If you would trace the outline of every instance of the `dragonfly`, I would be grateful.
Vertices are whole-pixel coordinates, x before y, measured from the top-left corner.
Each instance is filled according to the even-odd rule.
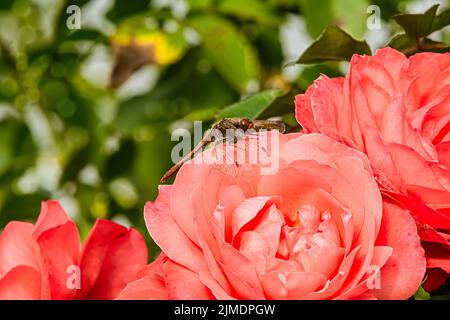
[[[159,183],[166,183],[171,177],[177,173],[184,163],[192,159],[201,151],[211,145],[216,145],[225,142],[237,144],[236,143],[245,136],[247,136],[246,132],[249,130],[252,132],[265,131],[270,131],[274,130],[283,133],[286,131],[285,125],[282,121],[276,120],[252,120],[248,118],[224,118],[212,126],[210,130],[205,135],[198,145],[191,150],[188,154],[166,172],[161,179]],[[243,133],[243,135],[238,134],[231,137],[226,133],[231,131]],[[216,133],[221,133],[218,135],[225,138],[222,139],[218,139]],[[221,171],[227,171],[225,168]]]

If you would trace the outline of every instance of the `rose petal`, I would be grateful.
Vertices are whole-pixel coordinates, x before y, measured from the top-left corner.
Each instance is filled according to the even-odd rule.
[[[172,217],[170,209],[170,189],[164,188],[160,188],[160,194],[155,203],[149,202],[145,205],[144,214],[147,227],[153,239],[164,252],[172,259],[176,262],[181,264],[194,271],[206,270],[206,263],[200,250],[187,236]]]
[[[169,260],[164,266],[164,272],[168,297],[171,300],[209,300],[214,298],[211,292],[200,280],[199,275]]]
[[[14,221],[7,224],[0,236],[0,277],[15,267],[21,265],[25,265],[33,268],[36,270],[40,270],[40,257],[39,248],[36,242],[32,237],[33,225],[28,223]]]
[[[377,245],[386,245],[393,248],[393,254],[381,270],[381,288],[372,290],[371,293],[379,299],[407,299],[412,296],[420,285],[424,275],[426,267],[423,248],[421,246],[420,241],[414,221],[407,211],[401,209],[393,204],[385,203],[383,221],[377,241]]]
[[[12,269],[1,278],[0,279],[0,300],[39,300],[41,297],[41,276],[40,272],[33,268],[28,266],[21,265]]]
[[[99,220],[94,227],[85,246],[80,266],[83,274],[82,290],[84,298],[97,299],[112,299],[116,298],[129,282],[136,280],[139,272],[143,269],[147,262],[147,250],[145,241],[141,235],[134,229],[127,229],[114,223],[109,221]]]
[[[42,232],[37,240],[40,249],[42,260],[44,275],[46,275],[48,280],[51,299],[62,300],[72,299],[77,295],[78,291],[76,287],[67,286],[70,279],[70,267],[78,267],[80,258],[80,239],[76,226],[71,220],[63,224]]]

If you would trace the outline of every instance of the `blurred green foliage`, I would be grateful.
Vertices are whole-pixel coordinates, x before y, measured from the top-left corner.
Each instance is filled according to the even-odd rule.
[[[157,251],[146,231],[142,214],[144,202],[156,198],[159,178],[170,167],[171,133],[174,128],[191,126],[190,120],[205,120],[205,128],[219,117],[239,114],[265,118],[282,115],[295,131],[293,94],[308,87],[320,73],[338,77],[345,69],[345,64],[336,61],[326,62],[308,54],[308,62],[322,62],[306,66],[283,66],[293,61],[331,24],[345,30],[343,42],[366,39],[372,49],[386,45],[391,37],[400,32],[403,48],[410,50],[416,44],[410,42],[408,26],[403,37],[401,25],[419,17],[396,18],[397,24],[391,16],[413,8],[425,10],[437,1],[303,0],[126,0],[0,0],[0,230],[9,220],[36,220],[40,201],[51,198],[60,200],[79,225],[84,237],[96,218],[109,218],[134,226],[147,237],[152,257]],[[66,23],[73,14],[66,11],[71,4],[81,7],[81,30],[70,30]],[[380,7],[381,29],[368,30],[366,22],[371,15],[367,8],[374,4]],[[435,33],[433,41],[449,42],[450,33],[447,27]],[[448,15],[436,20],[422,36],[428,36]],[[333,43],[320,42],[319,46],[323,52]],[[442,11],[449,2],[438,1]]]

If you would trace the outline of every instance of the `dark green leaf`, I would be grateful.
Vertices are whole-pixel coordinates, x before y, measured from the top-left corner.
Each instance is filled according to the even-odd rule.
[[[114,5],[107,15],[108,18],[113,21],[117,21],[128,16],[142,12],[148,9],[150,0],[129,0],[125,1],[121,0],[116,0]]]
[[[79,29],[81,30],[76,30],[72,32],[71,32],[66,36],[64,40],[94,40],[100,42],[106,43],[109,41],[108,40],[102,33],[97,30],[89,29]]]
[[[406,54],[405,52],[408,50],[414,50],[413,54],[414,52],[415,54],[416,44],[416,40],[407,34],[403,33],[404,34],[399,34],[393,37],[390,41],[387,46],[403,52]]]
[[[437,42],[427,38],[423,39],[419,39],[419,42],[416,42],[416,40],[407,34],[399,34],[394,37],[387,46],[391,47],[400,51],[404,53],[405,55],[410,56],[416,53],[421,52],[433,52],[442,53],[450,51],[450,45],[445,43]]]
[[[265,119],[282,116],[295,112],[295,107],[294,103],[296,95],[300,93],[296,89],[285,94],[278,97],[269,105],[265,108],[259,116],[260,119]]]
[[[3,10],[7,9],[11,9],[12,6],[14,2],[13,0],[2,0],[0,3],[0,9]]]
[[[105,173],[106,177],[110,180],[121,175],[126,173],[131,167],[133,163],[135,157],[136,151],[136,147],[134,141],[130,139],[126,139],[128,140],[123,141],[120,149],[115,153],[111,155],[106,164]]]
[[[435,18],[433,22],[433,26],[432,28],[433,32],[441,29],[449,25],[450,25],[450,8],[448,9],[447,9],[437,16]]]
[[[381,16],[383,20],[389,21],[393,15],[398,14],[399,12],[399,0],[392,0],[388,1],[384,0],[373,0],[370,2],[374,5],[377,5],[380,9]]]
[[[0,211],[0,231],[9,221],[15,220],[35,222],[39,215],[40,207],[40,202],[49,198],[49,195],[40,193],[37,193],[26,195],[13,194],[12,192],[3,205]]]
[[[269,69],[273,68],[277,73],[280,68],[280,62],[283,61],[283,51],[279,35],[278,29],[274,28],[266,28],[261,26],[254,44],[258,50],[259,56],[260,61],[263,66]]]
[[[325,63],[305,66],[298,79],[297,82],[300,89],[305,90],[323,73],[329,77],[339,77],[343,75],[339,70],[338,63],[334,62]]]
[[[334,26],[329,26],[325,31],[301,56],[296,63],[305,64],[318,63],[328,61],[349,61],[354,54],[367,55],[371,55],[371,51],[368,45],[365,41],[357,41],[348,34],[339,28]]]
[[[435,5],[430,8],[423,14],[399,14],[394,16],[394,20],[405,30],[405,32],[413,38],[418,38],[425,37],[434,32],[441,29],[446,26],[450,24],[450,9],[448,9],[440,14],[441,15],[436,15],[439,5]]]

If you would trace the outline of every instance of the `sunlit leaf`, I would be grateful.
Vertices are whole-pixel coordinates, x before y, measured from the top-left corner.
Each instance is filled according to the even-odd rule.
[[[414,297],[415,300],[430,300],[430,295],[421,285],[415,294]]]
[[[221,13],[232,15],[244,19],[253,20],[258,22],[262,24],[271,25],[276,25],[281,19],[276,16],[269,8],[267,4],[258,0],[223,0],[219,2],[218,8]]]
[[[313,38],[319,36],[328,25],[337,25],[351,35],[358,38],[362,38],[366,32],[367,8],[370,3],[366,0],[361,0],[357,1],[353,0],[326,0],[318,1],[302,0],[300,1],[306,22],[306,26],[308,31]]]
[[[213,0],[186,0],[191,10],[203,10],[209,8],[212,4]]]
[[[210,60],[212,64],[233,87],[242,92],[246,92],[250,83],[259,79],[260,69],[257,56],[253,49],[244,36],[235,29],[233,25],[224,19],[216,16],[202,16],[194,18],[190,21],[190,25],[199,32],[202,38],[202,46],[205,52],[206,58]]]
[[[264,119],[284,115],[293,111],[294,107],[293,100],[294,102],[294,93],[285,94],[279,90],[267,90],[253,95],[248,98],[227,107],[217,115],[217,119],[239,117],[237,118],[246,117],[253,119]]]

